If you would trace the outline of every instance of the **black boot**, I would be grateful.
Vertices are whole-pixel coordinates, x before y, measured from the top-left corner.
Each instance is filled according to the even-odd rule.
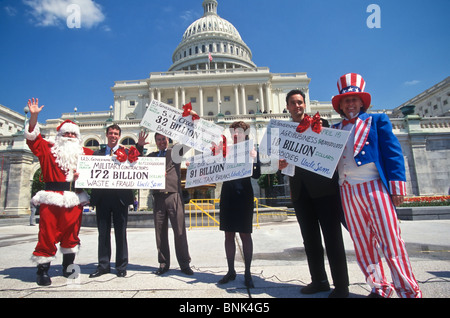
[[[49,276],[48,275],[48,271],[50,267],[50,263],[46,263],[44,264],[39,264],[37,267],[37,279],[36,281],[38,285],[43,286],[47,286],[51,285],[51,280]]]
[[[63,268],[63,276],[67,278],[69,278],[73,273],[73,268],[69,271],[67,270],[69,266],[73,264],[74,262],[75,257],[75,253],[69,253],[67,254],[63,254],[63,260],[62,264]],[[78,274],[75,272],[77,277]],[[78,278],[76,277],[71,277],[74,278]]]

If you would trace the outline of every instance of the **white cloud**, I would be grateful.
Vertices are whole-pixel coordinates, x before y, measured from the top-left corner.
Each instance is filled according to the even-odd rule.
[[[23,0],[23,2],[31,8],[31,14],[33,17],[33,23],[39,26],[57,26],[66,25],[67,19],[71,12],[67,10],[70,5],[74,4],[79,6],[80,8],[81,28],[90,28],[99,24],[105,19],[101,6],[93,0]]]
[[[13,7],[9,6],[7,6],[4,8],[6,12],[9,16],[15,16],[17,14],[17,10]]]
[[[413,86],[418,84],[421,82],[418,80],[410,80],[412,81],[408,81],[404,82],[404,85],[407,86]]]
[[[196,20],[197,12],[194,10],[188,10],[181,13],[180,18],[183,22],[184,23],[190,23]]]

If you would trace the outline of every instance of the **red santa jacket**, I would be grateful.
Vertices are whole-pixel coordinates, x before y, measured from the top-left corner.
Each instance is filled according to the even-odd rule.
[[[54,182],[69,182],[73,181],[71,176],[68,178],[65,172],[59,166],[54,155],[51,151],[53,144],[42,138],[38,125],[36,126],[33,132],[29,133],[27,127],[25,130],[25,136],[28,145],[33,154],[37,156],[40,162],[43,177],[43,181],[47,183]],[[34,204],[37,205],[43,204],[54,205],[61,207],[70,208],[82,204],[87,204],[89,200],[88,195],[83,191],[79,193],[76,193],[72,191],[55,191],[41,190],[32,199]],[[94,152],[87,148],[83,148],[84,154],[90,155]]]

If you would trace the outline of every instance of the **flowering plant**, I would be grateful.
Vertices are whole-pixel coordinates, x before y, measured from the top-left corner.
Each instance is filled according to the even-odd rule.
[[[401,206],[402,207],[428,206],[446,206],[450,205],[450,195],[446,195],[448,196],[425,196],[409,197],[405,197],[404,202]]]

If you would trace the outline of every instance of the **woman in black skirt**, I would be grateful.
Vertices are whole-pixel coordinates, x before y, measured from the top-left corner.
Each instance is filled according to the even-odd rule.
[[[224,284],[236,278],[236,272],[234,266],[234,262],[236,249],[235,240],[235,233],[238,232],[242,241],[245,266],[245,285],[249,288],[254,287],[251,275],[250,269],[253,251],[253,244],[251,235],[252,231],[252,227],[254,206],[254,195],[250,177],[223,182],[220,200],[220,230],[225,231],[225,249],[228,267],[228,272],[217,284]],[[247,140],[250,126],[242,121],[231,123],[230,130],[234,144]],[[253,166],[253,173],[252,178],[256,179],[260,177],[260,163],[256,151],[252,149],[251,153],[252,157],[257,159]]]

